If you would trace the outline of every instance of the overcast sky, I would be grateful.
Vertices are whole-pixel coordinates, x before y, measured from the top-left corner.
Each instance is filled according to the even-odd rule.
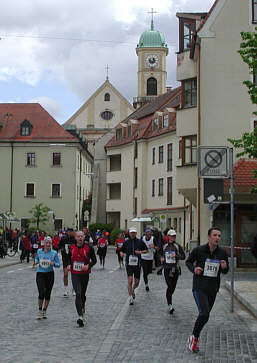
[[[9,0],[1,7],[0,18],[0,102],[39,102],[61,124],[67,120],[97,89],[106,80],[106,65],[110,66],[109,73],[109,80],[130,103],[137,94],[137,58],[135,50],[141,34],[150,27],[151,15],[147,13],[153,8],[158,13],[154,15],[155,29],[161,31],[164,35],[169,48],[169,54],[167,58],[167,85],[176,86],[176,52],[178,48],[178,20],[175,12],[197,12],[208,11],[215,0],[162,0],[158,2],[151,0],[110,0],[106,2],[99,0],[92,1],[88,0]]]

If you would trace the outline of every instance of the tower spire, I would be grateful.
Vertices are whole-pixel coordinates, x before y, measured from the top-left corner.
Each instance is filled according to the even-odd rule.
[[[154,29],[153,14],[156,13],[158,13],[152,9],[154,8],[152,8],[150,12],[147,12],[152,15],[151,24],[151,30],[155,30]]]
[[[109,80],[108,73],[108,72],[110,68],[108,65],[108,63],[105,68],[106,70],[106,80]]]

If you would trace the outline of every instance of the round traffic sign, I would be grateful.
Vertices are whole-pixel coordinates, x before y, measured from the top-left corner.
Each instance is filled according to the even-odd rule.
[[[204,160],[207,166],[211,168],[216,168],[221,165],[222,161],[222,155],[219,151],[215,150],[209,150],[206,154],[204,158]]]

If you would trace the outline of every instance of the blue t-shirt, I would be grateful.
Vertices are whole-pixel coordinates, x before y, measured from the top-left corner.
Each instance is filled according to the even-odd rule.
[[[53,267],[60,267],[60,263],[58,255],[56,251],[51,249],[50,251],[46,253],[43,249],[39,249],[37,252],[35,259],[36,260],[34,261],[39,263],[37,270],[37,272],[49,272],[53,271]],[[50,266],[50,262],[54,262],[54,266]]]

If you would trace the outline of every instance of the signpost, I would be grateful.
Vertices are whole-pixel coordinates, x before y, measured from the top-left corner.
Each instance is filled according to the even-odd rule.
[[[235,311],[234,310],[234,186],[233,163],[233,148],[214,146],[198,146],[198,174],[199,178],[230,178],[230,221],[231,263],[231,312]],[[211,195],[208,199],[210,200],[210,214],[213,210],[213,203],[216,199],[214,196],[214,200]]]

